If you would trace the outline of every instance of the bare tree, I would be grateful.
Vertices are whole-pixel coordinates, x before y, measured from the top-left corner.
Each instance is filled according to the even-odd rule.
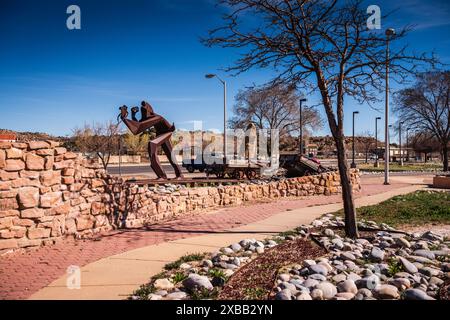
[[[339,171],[341,178],[347,237],[357,237],[358,233],[354,203],[344,139],[344,98],[350,96],[361,102],[377,102],[377,92],[383,88],[386,40],[384,33],[376,30],[368,30],[366,9],[362,5],[362,0],[270,0],[219,0],[220,4],[227,6],[231,13],[225,14],[223,26],[210,31],[208,39],[203,40],[206,45],[241,49],[242,56],[226,70],[238,74],[254,68],[273,67],[278,74],[271,82],[293,85],[304,90],[319,92],[337,150]],[[400,80],[417,67],[416,63],[425,61],[432,62],[435,60],[424,56],[410,56],[405,53],[405,48],[392,50],[389,60],[392,72]],[[389,39],[395,41],[405,36],[407,30],[403,29]],[[252,22],[248,22],[247,16],[252,16]]]
[[[424,133],[428,133],[429,138],[436,138],[440,144],[443,160],[443,171],[449,171],[449,161],[448,157],[450,138],[450,71],[441,72],[437,71],[418,74],[414,86],[398,91],[395,96],[395,105],[394,110],[405,126],[411,127]]]
[[[146,152],[148,147],[149,140],[149,134],[146,133],[141,135],[135,135],[128,131],[125,135],[123,139],[123,140],[128,152],[130,152],[134,155],[137,155],[143,152]]]
[[[105,170],[107,169],[112,154],[118,154],[120,143],[120,131],[119,126],[111,122],[101,124],[99,123],[91,125],[86,125],[81,128],[75,128],[73,131],[73,136],[75,145],[80,152],[87,153],[95,153],[100,159]]]
[[[280,133],[280,138],[292,133],[296,133],[299,131],[300,121],[299,97],[293,88],[279,84],[274,86],[268,86],[261,88],[250,88],[239,92],[235,99],[236,103],[234,107],[234,117],[231,121],[231,126],[235,128],[245,128],[249,122],[253,122],[259,129],[278,129]],[[302,123],[305,131],[311,130],[319,130],[322,126],[322,122],[319,114],[314,108],[307,106],[303,106],[302,115]]]
[[[367,165],[368,161],[368,157],[370,153],[372,153],[375,147],[375,139],[370,131],[366,131],[356,137],[355,138],[356,142],[355,140],[356,147],[355,145],[356,150],[360,151],[360,152],[364,153],[365,157],[365,162]]]

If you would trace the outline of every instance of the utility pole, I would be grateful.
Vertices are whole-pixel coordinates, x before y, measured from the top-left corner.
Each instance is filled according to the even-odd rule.
[[[381,117],[376,117],[375,122],[375,145],[375,154],[376,152],[375,159],[375,163],[374,167],[377,168],[379,167],[378,154],[378,120],[381,120]]]

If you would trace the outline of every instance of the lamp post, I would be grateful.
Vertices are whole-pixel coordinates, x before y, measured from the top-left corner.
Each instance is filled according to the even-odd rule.
[[[227,154],[227,130],[226,126],[227,112],[226,108],[227,104],[227,85],[226,81],[222,80],[218,75],[214,74],[208,74],[204,76],[208,79],[217,78],[223,85],[223,115],[224,117],[223,121],[224,139],[223,154],[224,152],[224,164],[226,164]]]
[[[389,140],[389,43],[390,37],[395,35],[395,29],[390,28],[385,31],[386,37],[386,75],[385,82],[386,80],[385,105],[385,178],[384,185],[390,185],[389,172],[390,143]]]
[[[376,143],[375,150],[375,154],[376,152],[375,159],[375,163],[374,167],[378,168],[379,167],[378,154],[378,120],[381,120],[381,117],[376,117],[375,122],[375,145]]]
[[[299,140],[300,156],[303,155],[303,102],[305,102],[308,100],[304,98],[301,98],[299,102],[299,124],[300,131],[299,136]]]
[[[399,122],[399,143],[400,159],[400,166],[403,166],[403,161],[402,144],[402,126],[403,122]]]
[[[355,157],[355,115],[360,113],[358,112],[360,111],[354,111],[353,114],[353,120],[352,137],[352,161],[351,168],[356,168]]]
[[[410,128],[407,128],[406,131],[406,161],[409,162],[409,132]]]

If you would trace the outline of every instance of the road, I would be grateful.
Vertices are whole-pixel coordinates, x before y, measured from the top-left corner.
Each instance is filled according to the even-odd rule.
[[[150,164],[124,164],[121,168],[122,176],[129,178],[142,178],[150,179],[157,178],[150,166]],[[390,175],[393,176],[418,175],[429,175],[433,173],[427,172],[417,172],[413,173],[405,172],[391,172]],[[183,174],[186,178],[201,177],[205,177],[205,174],[203,173],[196,172],[192,174],[188,173],[183,167],[182,170]],[[167,163],[168,164],[162,164],[163,169],[164,169],[170,178],[175,176],[174,171],[171,165]],[[119,175],[119,167],[116,165],[111,165],[108,169],[108,173],[115,175]],[[320,162],[325,166],[332,166],[336,167],[336,160],[328,159]],[[366,175],[372,175],[376,176],[383,175],[383,171],[378,173],[371,173]]]

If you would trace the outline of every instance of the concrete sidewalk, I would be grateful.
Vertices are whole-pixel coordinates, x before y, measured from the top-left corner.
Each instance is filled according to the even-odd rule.
[[[336,211],[342,208],[342,204],[329,204],[286,211],[271,216],[263,220],[223,231],[213,232],[199,236],[176,240],[148,246],[108,257],[89,264],[81,268],[81,289],[68,289],[66,285],[67,276],[63,276],[32,295],[29,299],[106,299],[111,300],[124,299],[142,284],[147,283],[150,277],[160,272],[166,263],[173,261],[188,253],[201,252],[211,252],[245,238],[263,239],[274,235],[280,232],[290,230],[302,224],[307,224],[324,214]],[[412,185],[369,196],[362,197],[355,200],[357,207],[376,204],[397,195],[405,194],[427,187],[423,185]]]

